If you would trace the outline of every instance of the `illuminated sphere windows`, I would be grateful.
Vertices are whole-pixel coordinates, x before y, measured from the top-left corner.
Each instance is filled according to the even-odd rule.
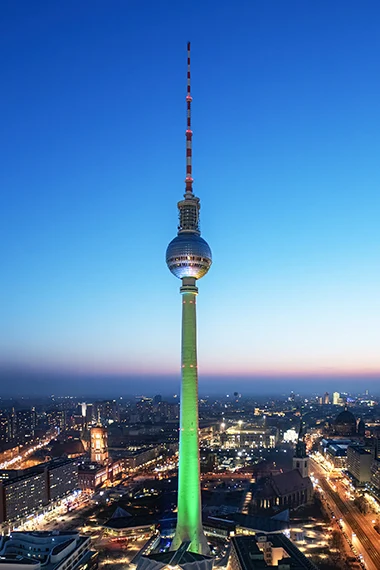
[[[210,248],[206,241],[198,235],[190,233],[184,233],[179,235],[170,242],[166,251],[166,262],[170,271],[178,278],[182,279],[186,277],[191,277],[199,279],[207,273],[212,263],[212,256]]]

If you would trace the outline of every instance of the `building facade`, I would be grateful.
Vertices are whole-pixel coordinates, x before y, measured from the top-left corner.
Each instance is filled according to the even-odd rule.
[[[237,426],[228,428],[223,436],[223,447],[227,449],[242,448],[274,448],[278,440],[278,429],[273,427],[268,428],[254,427],[239,427]]]
[[[97,426],[91,428],[91,461],[98,463],[101,465],[106,465],[108,461],[108,436],[106,428]]]
[[[373,456],[367,451],[363,448],[359,446],[348,446],[347,451],[347,470],[351,476],[355,479],[355,482],[359,485],[365,484],[371,480],[371,468],[373,460]]]
[[[25,517],[37,511],[44,506],[48,504],[48,485],[45,471],[37,473],[26,473],[22,475],[5,480],[0,480],[0,523],[7,521]]]

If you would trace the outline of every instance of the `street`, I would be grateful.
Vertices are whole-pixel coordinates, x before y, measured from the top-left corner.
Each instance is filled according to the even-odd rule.
[[[340,481],[328,482],[328,472],[312,458],[311,460],[311,471],[317,479],[323,493],[324,497],[333,513],[337,522],[348,537],[354,548],[358,553],[368,570],[379,570],[380,566],[380,537],[374,528],[370,518],[362,514],[353,503],[353,502],[346,498],[346,491],[343,484]]]

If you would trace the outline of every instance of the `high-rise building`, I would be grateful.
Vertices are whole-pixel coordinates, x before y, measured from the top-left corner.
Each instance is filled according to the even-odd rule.
[[[329,394],[328,392],[325,392],[323,400],[323,403],[326,405],[330,403]]]
[[[108,436],[106,428],[97,426],[91,428],[91,461],[104,465],[108,462]]]
[[[333,395],[333,405],[339,405],[340,403],[340,393],[338,392],[334,392]]]
[[[208,244],[200,235],[199,220],[200,200],[193,194],[191,107],[192,98],[190,88],[190,42],[188,46],[187,93],[186,97],[187,111],[186,147],[186,170],[184,199],[178,202],[179,216],[178,235],[170,243],[166,252],[166,262],[170,271],[183,282],[180,291],[182,295],[182,370],[180,414],[179,466],[178,481],[178,508],[176,532],[172,544],[172,550],[179,549],[182,543],[190,542],[189,551],[203,555],[208,554],[209,550],[202,526],[201,510],[198,403],[197,345],[196,340],[196,299],[198,291],[196,282],[208,272],[212,262],[211,250]]]

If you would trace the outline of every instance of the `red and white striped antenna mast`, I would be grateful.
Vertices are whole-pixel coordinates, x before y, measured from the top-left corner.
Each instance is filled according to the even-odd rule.
[[[186,176],[185,180],[186,186],[186,195],[193,195],[193,190],[192,186],[193,182],[192,171],[192,140],[191,119],[191,104],[192,100],[191,91],[191,82],[190,59],[190,41],[187,44],[187,93],[186,97],[187,109],[187,118],[186,141]]]

